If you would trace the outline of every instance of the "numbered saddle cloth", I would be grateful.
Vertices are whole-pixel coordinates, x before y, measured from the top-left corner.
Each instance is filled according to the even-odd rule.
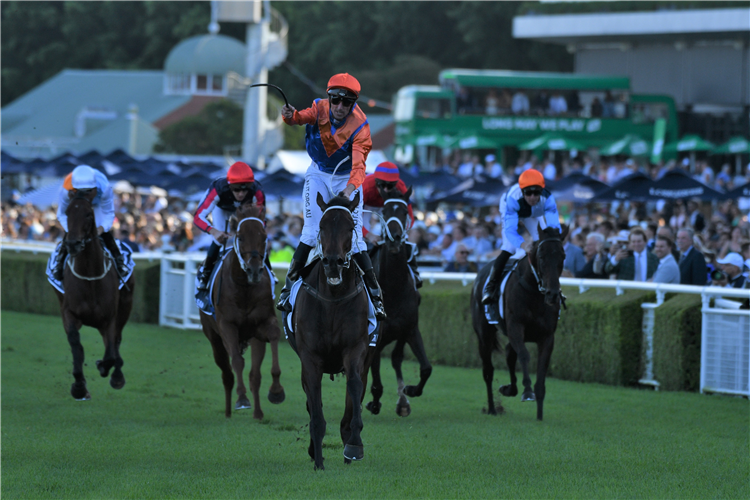
[[[62,247],[62,242],[59,242],[50,256],[47,264],[46,271],[47,278],[51,285],[57,289],[61,293],[65,294],[63,283],[54,278],[54,266],[58,255]],[[121,278],[118,289],[123,287],[132,274],[135,266],[131,250],[128,246],[122,244],[120,240],[115,240],[118,247],[128,269],[126,275]],[[101,242],[103,250],[105,254],[105,261],[109,260],[111,265],[115,267],[115,263],[110,251],[106,247],[103,242]],[[68,255],[64,264],[66,267],[69,263],[71,257]]]

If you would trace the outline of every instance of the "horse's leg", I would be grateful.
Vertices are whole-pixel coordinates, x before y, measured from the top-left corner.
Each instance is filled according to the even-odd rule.
[[[366,371],[363,375],[363,359],[366,353],[356,350],[345,357],[347,384],[346,406],[344,415],[341,422],[341,434],[344,445],[344,457],[347,464],[354,460],[362,460],[364,456],[364,448],[361,439],[361,432],[363,427],[361,402],[363,398],[366,379]]]
[[[301,357],[302,371],[302,385],[307,397],[306,405],[310,418],[310,444],[308,448],[308,453],[315,463],[314,470],[324,470],[324,460],[322,452],[322,445],[326,430],[326,422],[324,418],[322,406],[322,370],[317,366],[303,354]]]
[[[372,374],[371,393],[374,399],[366,405],[366,409],[370,411],[374,415],[378,415],[383,404],[380,402],[383,392],[383,388],[380,371],[381,361],[381,355],[383,343],[378,343],[371,361],[371,367],[370,369]]]
[[[513,397],[518,394],[517,383],[516,368],[517,354],[511,343],[509,342],[506,347],[506,361],[510,374],[510,378],[511,384],[499,387],[499,392],[506,397]]]
[[[215,362],[222,372],[222,379],[225,395],[225,418],[231,418],[231,396],[234,383],[234,376],[229,361],[229,357],[222,340],[218,332],[212,329],[210,329],[208,334],[212,349]]]
[[[102,359],[96,361],[96,366],[99,371],[101,377],[107,377],[111,368],[114,366],[116,358],[115,351],[114,351],[116,335],[115,330],[115,322],[113,318],[106,326],[99,329],[104,345],[104,354]]]
[[[119,347],[121,340],[121,335],[117,328],[117,322],[113,320],[106,329],[99,330],[105,340],[105,355],[102,363],[97,362],[97,366],[102,373],[102,367],[104,367],[107,373],[112,366],[114,370],[110,379],[110,385],[115,389],[121,389],[125,384],[125,379],[121,369],[124,363],[119,353]]]
[[[235,407],[236,410],[253,408],[246,394],[247,390],[244,381],[243,373],[245,365],[245,362],[240,349],[239,342],[239,332],[236,325],[227,321],[222,321],[218,326],[225,348],[229,354],[232,368],[234,372],[237,382],[236,392],[238,397]]]
[[[114,367],[115,369],[110,380],[111,386],[116,389],[122,388],[125,384],[125,379],[121,369],[124,363],[121,357],[119,349],[122,341],[122,332],[132,310],[133,298],[133,292],[135,283],[134,276],[132,275],[127,284],[129,290],[125,289],[119,290],[119,300],[115,331],[116,335],[115,340],[115,353],[116,357]]]
[[[545,384],[546,376],[554,346],[554,335],[549,335],[544,341],[538,344],[539,353],[538,356],[537,379],[536,383],[534,387],[536,396],[537,406],[537,418],[539,421],[543,420],[543,404],[546,392],[546,386]]]
[[[480,355],[482,362],[483,369],[482,372],[484,381],[486,385],[488,402],[487,413],[491,415],[497,415],[498,413],[494,403],[494,397],[492,389],[492,386],[494,374],[494,368],[492,360],[492,349],[491,345],[487,343],[483,343],[480,347]],[[502,406],[500,405],[499,409],[502,410]],[[487,333],[483,332],[483,337]]]
[[[75,381],[71,387],[71,395],[77,400],[87,400],[91,397],[86,385],[86,381],[83,372],[84,350],[80,340],[80,329],[83,323],[75,318],[68,311],[63,311],[63,324],[72,353],[73,359],[73,374]]]
[[[271,370],[272,380],[272,384],[269,390],[268,399],[272,404],[281,404],[285,399],[285,392],[283,387],[280,383],[280,378],[281,372],[278,355],[278,338],[270,341],[270,344],[272,356],[272,366]]]
[[[529,369],[530,355],[524,343],[524,326],[520,324],[509,325],[508,326],[508,335],[511,345],[515,351],[521,364],[523,375],[522,381],[524,388],[522,395],[522,402],[535,400],[534,392],[532,391],[531,380],[529,373]],[[515,373],[515,369],[511,373],[511,381],[513,385]]]
[[[260,404],[259,391],[262,377],[260,368],[265,355],[266,343],[256,338],[252,338],[250,342],[251,348],[251,367],[249,375],[249,386],[253,396],[254,407],[253,418],[260,420],[264,417]]]
[[[404,385],[402,370],[402,364],[404,356],[404,349],[405,341],[401,340],[398,340],[393,350],[391,359],[393,368],[396,373],[397,381],[397,389],[399,398],[397,403],[396,412],[399,416],[405,417],[410,415],[411,410],[409,401],[404,393]]]
[[[416,357],[420,365],[420,383],[416,386],[406,386],[404,389],[404,393],[410,397],[418,397],[422,395],[423,389],[432,372],[432,368],[427,358],[425,351],[421,334],[417,326],[414,331],[409,337],[407,341],[412,351]]]

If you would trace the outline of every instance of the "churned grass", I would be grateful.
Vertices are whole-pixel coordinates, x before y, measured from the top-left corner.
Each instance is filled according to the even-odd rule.
[[[328,431],[324,444],[326,471],[314,472],[306,451],[309,438],[299,360],[285,343],[280,349],[282,380],[288,398],[280,405],[271,405],[265,397],[270,383],[270,349],[263,366],[262,402],[265,418],[258,423],[246,409],[225,420],[220,372],[213,362],[210,345],[201,332],[166,329],[151,325],[128,324],[121,349],[127,386],[116,392],[97,373],[93,362],[104,354],[99,332],[85,327],[82,334],[91,401],[77,402],[70,397],[72,357],[58,317],[2,312],[2,498],[84,498],[542,498],[750,498],[750,409],[747,399],[676,392],[659,392],[549,379],[544,422],[536,421],[534,403],[521,403],[519,398],[502,398],[507,414],[496,417],[481,414],[486,402],[481,370],[436,366],[422,398],[412,398],[412,414],[404,419],[395,414],[396,392],[395,377],[388,361],[383,362],[384,406],[378,417],[364,411],[365,460],[345,466],[338,430],[344,404],[345,378],[324,379],[323,392]],[[418,364],[405,363],[407,384],[418,381]],[[496,383],[507,383],[508,372],[497,371]]]

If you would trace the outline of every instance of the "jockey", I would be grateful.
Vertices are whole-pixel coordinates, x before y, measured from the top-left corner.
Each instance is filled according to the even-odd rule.
[[[58,195],[57,219],[67,235],[68,229],[68,218],[66,212],[71,200],[77,195],[82,194],[91,201],[98,233],[115,260],[118,273],[122,277],[127,275],[128,269],[123,257],[110,231],[115,217],[113,190],[108,180],[104,174],[87,165],[79,165],[69,174],[65,178]],[[53,276],[57,281],[62,281],[63,277],[64,263],[67,256],[67,250],[65,245],[61,245],[54,265]]]
[[[286,282],[276,307],[282,310],[290,310],[288,299],[293,281],[297,280],[307,261],[310,251],[316,246],[322,212],[316,203],[317,195],[321,194],[326,202],[337,194],[351,198],[354,191],[360,189],[365,177],[365,161],[372,147],[370,130],[366,115],[356,103],[361,89],[359,82],[351,75],[344,73],[331,76],[327,86],[327,99],[315,99],[310,108],[298,112],[292,105],[285,105],[281,110],[284,121],[289,125],[306,125],[306,148],[312,162],[306,172],[303,192],[304,206],[304,223],[300,241],[290,264]],[[378,284],[362,233],[362,197],[353,214],[355,228],[352,241],[353,258],[362,271],[378,318],[385,319],[380,288]]]
[[[482,305],[490,305],[490,310],[495,319],[499,319],[499,313],[496,309],[499,298],[498,293],[503,270],[509,259],[524,242],[523,238],[518,234],[519,221],[523,222],[535,242],[539,239],[537,223],[543,228],[554,227],[560,230],[559,216],[553,195],[545,189],[545,180],[542,173],[534,169],[530,169],[523,172],[519,178],[519,182],[510,188],[502,197],[500,203],[500,212],[503,222],[502,235],[503,239],[501,252],[494,262],[490,276],[482,297]]]
[[[208,281],[220,252],[222,245],[226,242],[230,235],[225,231],[227,222],[239,206],[254,202],[259,207],[265,209],[265,196],[259,182],[255,181],[253,172],[248,164],[241,162],[235,162],[229,169],[226,177],[218,178],[212,182],[200,203],[194,217],[194,224],[203,231],[210,234],[214,239],[209,248],[202,269],[198,276],[199,283],[198,290],[208,290]],[[271,269],[267,254],[265,264]],[[212,223],[208,219],[208,214],[212,214]]]
[[[386,196],[394,190],[402,194],[407,193],[407,188],[404,182],[400,178],[398,168],[396,165],[390,162],[383,162],[377,166],[374,174],[367,175],[362,185],[363,199],[363,203],[364,207],[378,209],[384,206],[384,200]],[[412,258],[408,262],[414,274],[416,288],[420,288],[423,284],[418,272],[416,258]],[[410,201],[407,206],[411,225],[403,230],[407,233],[414,221],[413,209]],[[363,227],[363,235],[366,236],[369,232],[368,227]]]

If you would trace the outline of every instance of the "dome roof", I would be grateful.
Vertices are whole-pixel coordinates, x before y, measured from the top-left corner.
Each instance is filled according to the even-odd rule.
[[[222,35],[198,35],[184,40],[172,49],[166,59],[164,68],[167,73],[219,74],[223,75],[232,71],[244,76],[246,63],[246,48],[244,44],[236,39]]]

